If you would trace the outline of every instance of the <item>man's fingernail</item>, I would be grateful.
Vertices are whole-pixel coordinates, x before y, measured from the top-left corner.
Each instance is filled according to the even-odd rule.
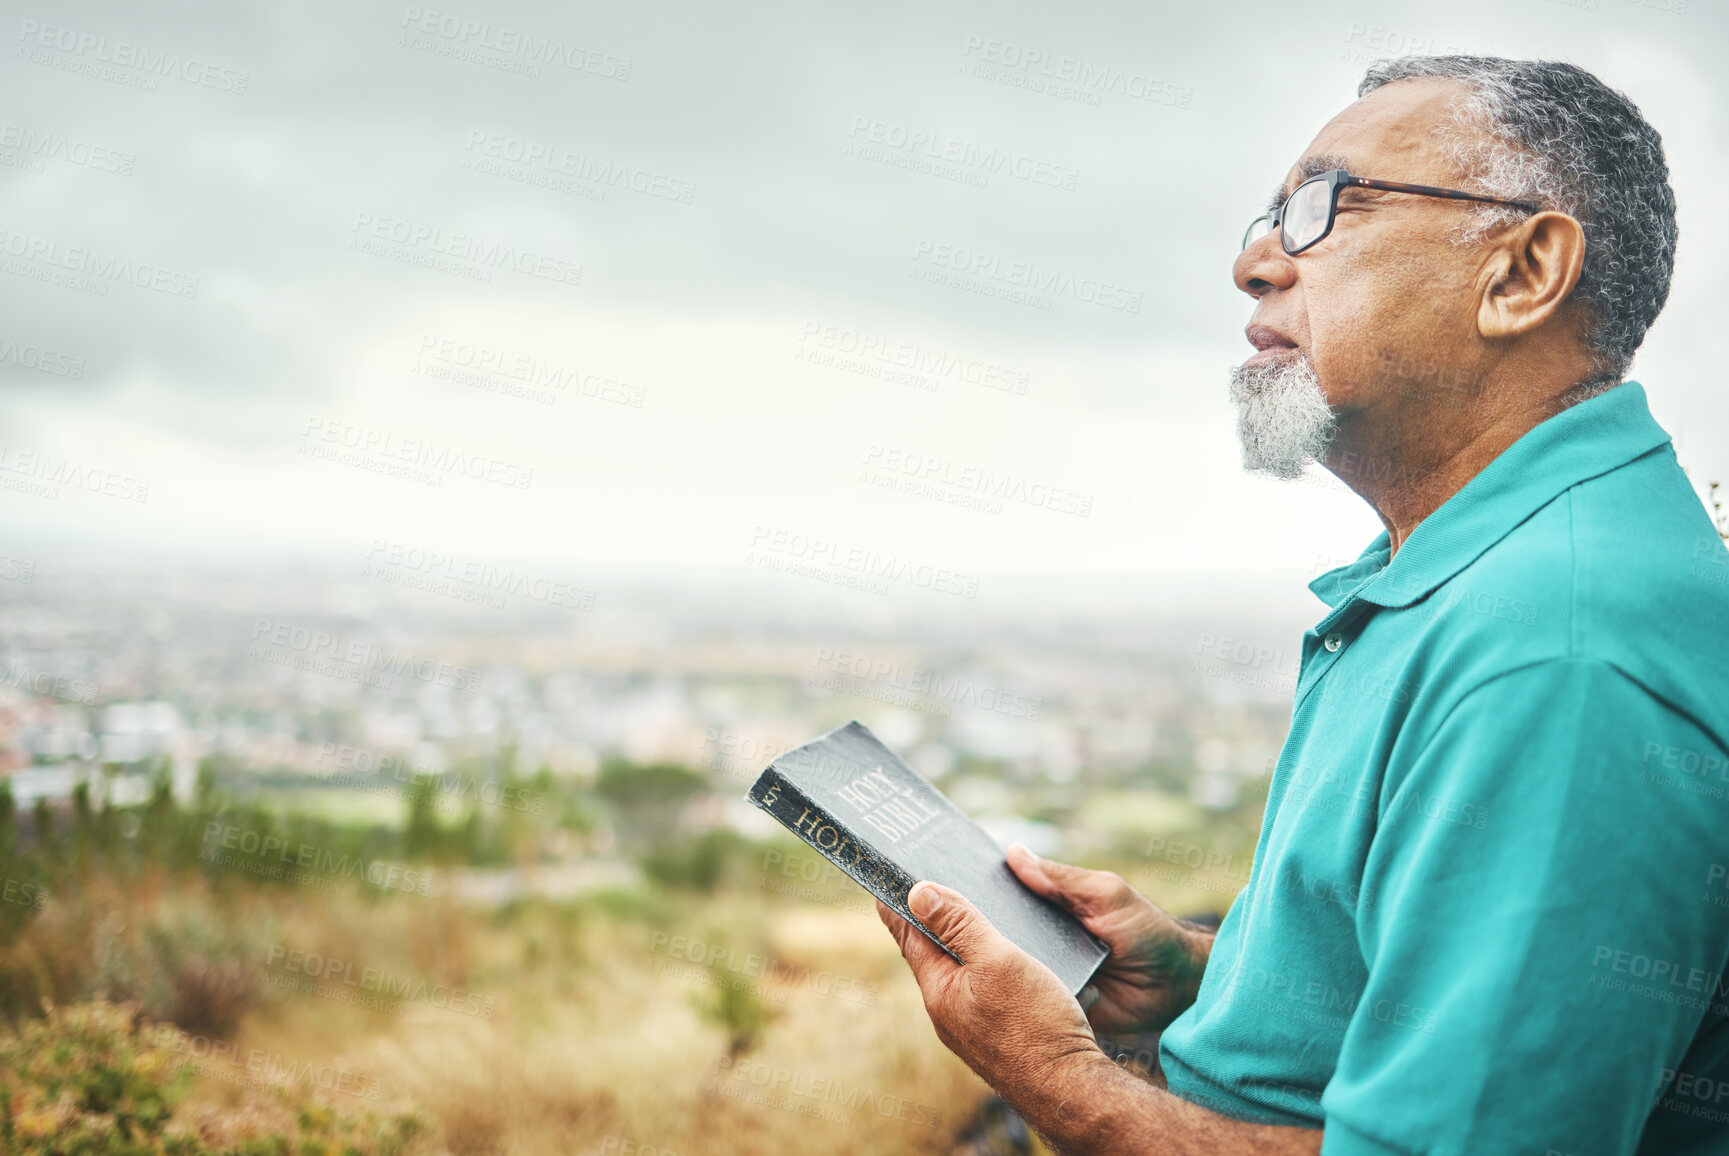
[[[909,895],[909,907],[922,919],[926,919],[936,914],[942,908],[942,900],[934,888],[927,885],[921,885],[914,888]]]
[[[1078,1001],[1083,1010],[1089,1010],[1099,998],[1100,994],[1099,990],[1093,985],[1088,985],[1083,987],[1078,996]]]

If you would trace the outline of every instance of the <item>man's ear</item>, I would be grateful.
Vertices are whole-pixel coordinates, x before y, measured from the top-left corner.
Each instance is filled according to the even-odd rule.
[[[1585,237],[1579,221],[1561,212],[1543,211],[1523,222],[1493,248],[1491,258],[1484,267],[1485,279],[1478,315],[1479,332],[1486,339],[1503,339],[1525,335],[1546,323],[1563,307],[1581,277],[1585,252]]]

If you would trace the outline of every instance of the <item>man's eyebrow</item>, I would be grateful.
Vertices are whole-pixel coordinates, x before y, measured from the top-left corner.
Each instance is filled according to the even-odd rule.
[[[1305,180],[1336,169],[1350,170],[1350,163],[1345,157],[1335,154],[1312,154],[1301,159],[1295,167],[1295,178],[1288,190],[1283,184],[1275,189],[1269,198],[1266,211],[1269,215],[1278,210],[1291,191]]]

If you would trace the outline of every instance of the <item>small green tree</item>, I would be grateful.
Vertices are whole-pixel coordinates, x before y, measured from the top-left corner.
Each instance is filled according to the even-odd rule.
[[[57,859],[57,842],[52,811],[46,797],[38,797],[34,804],[32,813],[33,823],[33,835],[39,854],[45,859],[51,861]]]
[[[422,858],[435,856],[439,852],[442,834],[437,821],[437,787],[426,774],[417,774],[409,788],[403,842],[404,853],[411,858]]]
[[[706,785],[702,776],[684,767],[672,764],[637,765],[614,763],[604,768],[595,785],[595,792],[611,809],[619,835],[626,842],[639,848],[660,846],[674,839],[686,806]]]
[[[751,1048],[760,1040],[770,1018],[769,1008],[748,978],[728,971],[711,962],[709,968],[712,984],[708,992],[694,995],[699,1014],[705,1019],[721,1027],[727,1034],[728,1055],[734,1057]]]
[[[10,859],[16,846],[16,801],[9,781],[0,780],[0,859]]]

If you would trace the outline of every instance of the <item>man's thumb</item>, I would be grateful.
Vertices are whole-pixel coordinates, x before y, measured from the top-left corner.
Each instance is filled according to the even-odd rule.
[[[957,892],[941,885],[926,881],[916,884],[909,894],[909,907],[922,923],[965,963],[971,963],[992,953],[1003,940],[1000,934],[983,914]]]
[[[1021,843],[1010,846],[1007,860],[1014,873],[1034,892],[1056,903],[1079,917],[1085,917],[1114,907],[1126,883],[1113,873],[1087,869],[1036,856]]]

